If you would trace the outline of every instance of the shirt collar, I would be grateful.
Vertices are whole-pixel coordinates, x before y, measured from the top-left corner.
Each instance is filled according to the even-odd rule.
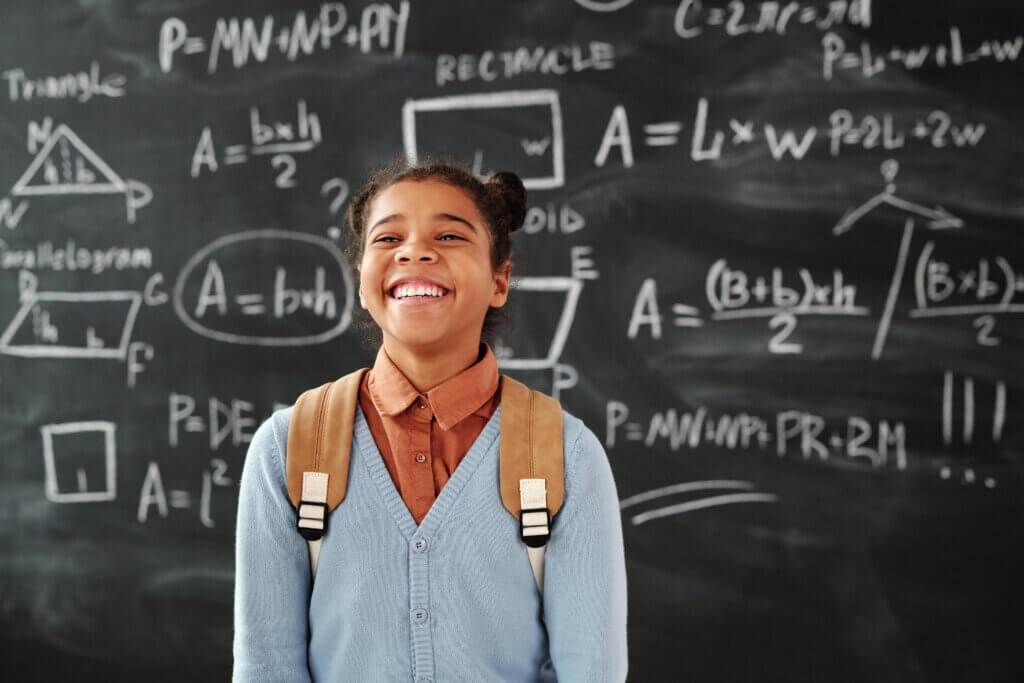
[[[476,362],[459,373],[427,391],[425,396],[441,428],[447,431],[463,419],[473,413],[483,411],[498,388],[499,374],[496,358],[488,343],[481,342],[480,353]],[[370,397],[380,414],[386,416],[394,416],[405,412],[421,395],[381,346],[367,382]]]

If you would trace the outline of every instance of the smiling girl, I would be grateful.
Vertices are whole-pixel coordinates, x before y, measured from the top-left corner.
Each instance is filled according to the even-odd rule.
[[[491,344],[509,293],[511,270],[510,233],[522,226],[527,195],[517,175],[500,172],[484,184],[459,165],[393,165],[379,170],[351,200],[347,221],[356,238],[348,252],[359,273],[359,303],[372,320],[377,359],[358,387],[346,498],[330,515],[313,582],[306,543],[296,531],[296,512],[287,493],[285,458],[293,406],[276,411],[254,434],[243,469],[237,522],[234,663],[234,681],[566,682],[622,682],[627,670],[625,562],[617,491],[607,457],[597,437],[581,420],[561,409],[565,499],[551,521],[540,591],[515,518],[503,508],[499,487],[501,381]]]

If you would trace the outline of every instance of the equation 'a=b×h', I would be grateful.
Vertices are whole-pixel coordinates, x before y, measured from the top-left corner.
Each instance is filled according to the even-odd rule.
[[[962,384],[962,417],[961,440],[964,445],[971,445],[975,437],[977,409],[976,404],[976,392],[974,378],[964,376]],[[955,390],[954,375],[952,371],[946,371],[944,375],[942,397],[942,436],[944,445],[949,446],[953,445],[954,437],[955,405]],[[991,431],[993,443],[999,443],[1001,439],[1006,417],[1007,395],[1005,381],[999,380],[994,384],[992,410],[992,424]]]

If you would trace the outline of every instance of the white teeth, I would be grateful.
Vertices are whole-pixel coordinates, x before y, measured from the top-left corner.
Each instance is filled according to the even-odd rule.
[[[437,287],[429,285],[400,285],[393,290],[393,297],[397,299],[412,296],[427,296],[440,297],[444,295],[445,291]]]

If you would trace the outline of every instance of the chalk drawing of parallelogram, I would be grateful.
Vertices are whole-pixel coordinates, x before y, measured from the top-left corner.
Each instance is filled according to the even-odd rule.
[[[473,159],[474,172],[479,176],[490,175],[487,171],[512,170],[522,177],[526,189],[549,189],[564,186],[564,150],[561,107],[557,90],[539,89],[451,96],[410,100],[404,104],[402,114],[403,140],[407,160],[415,165],[421,157],[437,156]]]
[[[53,503],[71,503],[109,501],[116,499],[116,456],[115,423],[107,421],[83,421],[44,425],[39,428],[42,436],[45,473],[45,496]],[[89,480],[102,482],[102,487],[92,488]]]
[[[60,124],[51,134],[28,167],[12,188],[11,194],[18,197],[96,194],[125,194],[129,222],[134,222],[136,209],[146,205],[152,198],[152,192],[148,186],[138,181],[123,179],[66,125]]]
[[[124,360],[142,298],[139,292],[129,291],[67,292],[37,292],[25,300],[0,338],[0,353],[24,357],[113,359]],[[105,338],[116,339],[116,345],[106,345]],[[66,343],[73,338],[74,343]]]
[[[561,307],[545,353],[529,357],[513,357],[499,358],[499,365],[504,369],[549,369],[554,367],[560,358],[572,326],[583,284],[581,280],[569,277],[524,277],[513,280],[513,288],[518,292],[552,295],[547,298],[560,298]],[[532,301],[525,306],[532,308],[545,305],[538,296],[533,297],[527,296]],[[543,337],[544,331],[530,330],[531,336],[535,338]]]

